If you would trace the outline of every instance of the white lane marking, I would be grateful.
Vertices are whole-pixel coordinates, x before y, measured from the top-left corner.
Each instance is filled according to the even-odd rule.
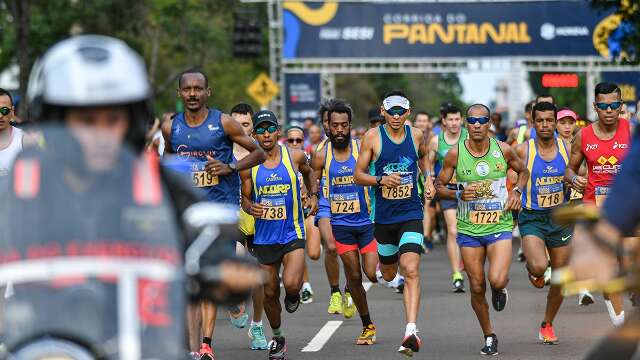
[[[335,332],[341,325],[344,321],[328,321],[320,330],[308,344],[300,351],[305,352],[316,352],[321,350]],[[365,282],[363,286],[367,293],[374,283],[369,282]]]
[[[316,352],[322,349],[323,347],[329,340],[333,334],[339,327],[344,321],[328,321],[320,330],[314,337],[301,351],[304,352]]]

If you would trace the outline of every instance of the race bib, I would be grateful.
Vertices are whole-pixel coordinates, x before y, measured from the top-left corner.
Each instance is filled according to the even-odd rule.
[[[595,202],[597,207],[601,207],[604,203],[609,193],[610,188],[608,187],[596,187],[595,190]]]
[[[287,220],[286,203],[284,198],[275,198],[273,199],[264,199],[260,202],[265,208],[265,209],[260,219],[267,220]]]
[[[469,220],[472,224],[484,225],[495,224],[499,223],[500,217],[502,213],[502,204],[498,202],[484,202],[482,203],[470,203]]]
[[[554,207],[562,203],[563,197],[562,191],[558,192],[554,192],[546,194],[539,194],[537,197],[538,206],[542,208],[549,208]]]
[[[213,175],[206,171],[197,171],[192,173],[192,179],[194,187],[206,187],[218,185],[219,181],[218,176]]]
[[[400,185],[392,188],[384,186],[382,188],[382,198],[390,200],[398,200],[410,198],[412,193],[413,185],[413,179],[412,174],[402,176]]]
[[[583,194],[579,192],[573,188],[570,189],[569,200],[579,200],[583,198]]]
[[[360,213],[360,203],[359,198],[357,193],[346,193],[344,194],[333,194],[331,198],[331,212],[335,214],[345,214]]]

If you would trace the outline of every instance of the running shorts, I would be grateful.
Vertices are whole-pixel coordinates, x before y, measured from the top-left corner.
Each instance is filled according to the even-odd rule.
[[[332,227],[333,233],[336,243],[336,247],[338,255],[341,255],[347,252],[359,250],[360,254],[362,254],[377,251],[377,244],[374,237],[374,224],[369,224],[364,226],[356,226],[334,225]]]
[[[512,240],[512,231],[507,232],[500,232],[483,236],[475,236],[459,233],[458,232],[457,238],[457,242],[460,247],[486,247],[495,243],[501,240]]]
[[[545,241],[546,247],[552,248],[565,246],[570,244],[573,231],[573,227],[569,226],[559,225],[553,221],[550,211],[543,211],[529,210],[523,208],[520,212],[518,219],[518,223],[522,239],[528,235],[537,237]]]
[[[422,220],[412,220],[394,224],[382,224],[376,223],[374,233],[375,238],[378,244],[378,249],[379,259],[381,263],[387,265],[397,263],[399,256],[404,253],[410,252],[420,254],[423,252],[422,246],[424,238],[423,231],[423,224]]]
[[[297,239],[285,244],[254,244],[252,248],[252,252],[260,264],[269,265],[281,262],[284,256],[288,253],[298,249],[305,249],[305,241],[302,239]]]

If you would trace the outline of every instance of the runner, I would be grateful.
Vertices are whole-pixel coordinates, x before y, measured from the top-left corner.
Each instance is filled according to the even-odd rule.
[[[287,349],[281,323],[280,284],[280,268],[282,263],[282,281],[285,292],[284,304],[287,312],[292,313],[299,307],[303,270],[305,261],[304,254],[305,241],[304,220],[300,189],[297,172],[301,172],[304,178],[304,183],[310,191],[310,213],[317,212],[317,183],[304,152],[279,145],[280,129],[276,116],[270,111],[260,111],[253,115],[254,133],[260,147],[268,154],[265,163],[241,172],[242,190],[242,207],[255,218],[255,234],[253,251],[266,275],[266,283],[264,287],[264,309],[273,332],[273,338],[269,345],[269,360],[285,359]]]
[[[536,130],[537,137],[517,146],[516,151],[519,157],[525,160],[530,175],[522,196],[522,208],[518,219],[523,241],[523,247],[530,282],[537,288],[543,288],[545,284],[545,273],[550,259],[552,271],[567,265],[570,253],[570,242],[573,230],[571,226],[563,226],[555,223],[551,217],[551,210],[565,203],[563,180],[564,173],[568,160],[568,153],[562,137],[555,135],[556,125],[556,108],[552,103],[540,102],[533,106],[532,112],[534,129]],[[548,293],[545,314],[539,332],[539,338],[545,344],[555,344],[558,340],[551,325],[563,301],[560,286],[552,285]]]
[[[465,270],[470,282],[472,308],[476,314],[484,335],[484,346],[481,350],[482,355],[498,355],[498,339],[493,330],[485,297],[486,288],[484,267],[486,258],[489,258],[488,278],[492,293],[492,305],[496,311],[502,311],[507,304],[508,298],[507,286],[512,254],[512,245],[511,241],[513,224],[511,211],[520,207],[521,190],[526,184],[528,173],[521,160],[509,145],[488,137],[490,122],[490,111],[484,104],[474,104],[467,109],[467,129],[470,137],[451,149],[445,157],[443,167],[438,178],[438,194],[444,199],[459,199],[457,215],[458,233],[457,241],[460,247]],[[516,187],[508,193],[506,185],[507,166],[518,174]],[[453,190],[446,187],[455,173],[458,182],[459,190]]]
[[[378,242],[378,253],[384,281],[392,281],[398,273],[398,267],[405,279],[403,298],[404,302],[406,325],[404,337],[398,351],[409,357],[419,350],[421,345],[416,324],[420,300],[419,266],[423,240],[423,230],[422,226],[423,214],[422,201],[418,194],[418,179],[421,171],[426,177],[425,197],[430,200],[434,192],[428,161],[428,149],[421,130],[404,125],[405,120],[410,116],[410,102],[402,91],[391,91],[384,96],[381,108],[386,121],[385,125],[369,130],[364,138],[356,165],[355,180],[356,184],[364,186],[379,186],[376,190],[375,227],[374,235]],[[370,176],[369,169],[370,164],[374,164],[375,174]]]
[[[366,292],[362,284],[361,268],[371,282],[376,282],[376,266],[378,262],[377,247],[374,237],[374,227],[369,217],[369,205],[367,189],[354,183],[353,178],[354,169],[358,156],[359,145],[357,141],[350,138],[352,111],[348,105],[337,100],[328,111],[329,125],[330,130],[328,134],[330,141],[325,147],[326,151],[317,154],[313,161],[313,168],[317,177],[327,174],[328,191],[330,206],[332,231],[335,236],[337,251],[343,263],[347,284],[361,318],[363,327],[361,334],[355,342],[359,345],[373,345],[376,340],[376,328],[371,320],[367,301]]]
[[[321,254],[320,241],[321,243],[319,229],[314,225],[315,216],[308,214],[308,203],[309,193],[303,185],[302,190],[302,201],[305,212],[306,249],[308,257],[315,261],[319,259]],[[296,126],[292,126],[287,129],[286,135],[288,148],[293,149],[297,149],[303,151],[304,139],[304,130]],[[313,290],[309,282],[309,277],[308,268],[305,262],[303,278],[303,283],[301,295],[301,304],[308,304],[313,302]],[[301,182],[301,174],[297,174]]]
[[[573,141],[574,133],[576,126],[577,116],[575,112],[568,108],[562,108],[557,110],[557,122],[556,131],[559,137],[563,139],[565,143],[569,144]]]
[[[320,188],[322,189],[318,203],[318,211],[315,217],[315,224],[319,229],[324,247],[324,263],[330,287],[330,298],[327,312],[330,314],[342,314],[348,318],[352,317],[356,309],[350,294],[345,285],[345,294],[343,298],[339,285],[339,277],[340,273],[338,261],[338,256],[334,237],[330,221],[331,214],[328,199],[328,189],[326,183],[326,174],[322,174],[322,178],[320,178]],[[333,105],[334,99],[328,99],[322,103],[318,112],[325,134],[329,134],[328,117],[328,109]],[[316,148],[313,156],[319,153],[326,152],[325,146],[329,138],[325,138]]]
[[[236,171],[250,168],[264,161],[264,152],[243,131],[241,126],[229,116],[213,108],[207,108],[206,103],[211,93],[207,76],[199,70],[187,70],[179,76],[178,93],[185,105],[185,111],[176,115],[172,120],[166,121],[161,125],[165,142],[165,153],[174,153],[192,164],[193,186],[204,190],[207,200],[235,205],[239,204],[239,179]],[[213,359],[214,355],[211,345],[215,324],[217,306],[211,302],[203,301],[201,305],[203,337],[199,352],[202,358]],[[189,311],[190,322],[190,347],[195,348],[198,341],[198,324],[193,320],[197,319],[197,309],[193,308]],[[233,142],[250,152],[243,159],[233,162]]]
[[[384,123],[384,118],[380,113],[380,109],[378,107],[371,109],[368,113],[368,117],[369,127],[370,129],[375,128]]]
[[[267,350],[267,342],[264,332],[264,327],[262,321],[264,295],[262,286],[260,286],[252,291],[252,295],[253,317],[249,328],[248,335],[251,340],[250,349],[255,350]],[[240,206],[239,228],[244,238],[238,244],[236,250],[239,254],[250,248],[255,234],[255,221],[253,217],[247,213]],[[241,103],[234,106],[230,112],[230,116],[241,125],[244,133],[248,136],[252,136],[253,128],[252,121],[253,109],[249,104]],[[232,310],[229,314],[232,324],[238,328],[244,328],[248,320],[244,305]],[[242,159],[250,153],[239,145],[234,143],[233,149],[234,153],[234,157],[236,161]]]
[[[10,122],[13,118],[14,110],[13,103],[13,99],[10,93],[4,89],[0,88],[0,178],[8,175],[16,157],[22,150],[23,144],[23,131],[16,127],[12,126]]]
[[[613,179],[620,171],[630,143],[630,126],[628,120],[619,118],[622,102],[620,89],[616,84],[603,82],[598,84],[595,88],[595,101],[593,105],[598,117],[598,121],[580,130],[576,135],[573,141],[570,160],[566,170],[564,179],[578,191],[583,193],[583,202],[588,205],[601,207],[607,195]],[[604,293],[605,301],[611,321],[616,326],[621,326],[624,322],[624,312],[622,295],[620,293],[610,294]],[[578,175],[578,171],[583,161],[587,164],[587,178]]]
[[[429,142],[429,148],[432,154],[435,154],[438,162],[442,164],[447,152],[454,146],[468,137],[467,130],[462,127],[462,117],[460,109],[455,106],[449,106],[443,110],[443,130],[438,136],[434,136]],[[456,241],[457,235],[457,227],[456,214],[458,203],[456,199],[441,199],[440,203],[447,229],[447,251],[452,273],[452,285],[454,293],[465,293],[464,280],[461,271],[461,266],[460,249]],[[457,190],[455,175],[446,186],[450,189]]]

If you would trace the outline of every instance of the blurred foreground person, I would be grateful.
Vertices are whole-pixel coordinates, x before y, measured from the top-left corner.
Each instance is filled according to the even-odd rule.
[[[42,124],[46,147],[27,149],[19,156],[10,175],[9,200],[5,203],[7,214],[0,227],[0,283],[13,282],[14,294],[6,303],[5,342],[15,358],[23,360],[48,359],[184,359],[187,355],[185,327],[185,288],[192,299],[206,298],[218,301],[242,300],[259,281],[259,272],[250,265],[225,261],[233,256],[220,250],[235,237],[235,210],[220,206],[201,211],[194,204],[200,199],[187,184],[160,168],[157,158],[152,152],[142,153],[146,125],[152,118],[151,93],[142,59],[122,41],[102,36],[79,36],[61,42],[51,48],[34,66],[29,83],[27,97],[32,118]]]

